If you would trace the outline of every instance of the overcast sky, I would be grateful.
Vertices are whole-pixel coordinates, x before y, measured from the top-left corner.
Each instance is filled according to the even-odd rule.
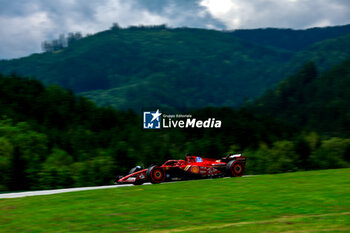
[[[107,29],[116,21],[123,27],[131,25],[167,24],[172,27],[177,27],[181,26],[220,29],[231,29],[271,27],[301,29],[322,26],[342,25],[350,23],[350,0],[97,0],[12,0],[0,0],[0,58],[13,58],[26,56],[32,53],[41,51],[40,45],[42,41],[56,38],[59,34],[71,32],[93,33]]]

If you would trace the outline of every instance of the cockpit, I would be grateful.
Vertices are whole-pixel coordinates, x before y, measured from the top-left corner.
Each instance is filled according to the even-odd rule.
[[[198,163],[203,162],[203,159],[201,157],[197,156],[186,156],[186,161],[189,163],[193,163],[197,162]]]
[[[181,165],[185,163],[185,160],[169,160],[162,165],[163,166],[177,166]]]

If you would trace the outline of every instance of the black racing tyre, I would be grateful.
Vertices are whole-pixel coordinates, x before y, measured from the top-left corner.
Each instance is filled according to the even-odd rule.
[[[227,162],[226,170],[228,175],[234,177],[243,176],[245,168],[243,164],[237,161],[233,160],[228,163]]]
[[[149,180],[151,183],[156,184],[160,183],[164,181],[166,176],[165,173],[164,169],[158,166],[152,166],[147,170],[146,174],[147,180]]]

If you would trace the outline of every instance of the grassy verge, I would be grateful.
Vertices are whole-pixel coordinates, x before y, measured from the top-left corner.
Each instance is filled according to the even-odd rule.
[[[113,189],[86,191],[52,195],[10,199],[0,199],[0,232],[112,232],[144,231],[165,232],[234,232],[319,232],[328,231],[335,232],[350,232],[350,169],[339,169],[318,171],[256,176],[238,178],[203,180],[142,186],[126,187]]]

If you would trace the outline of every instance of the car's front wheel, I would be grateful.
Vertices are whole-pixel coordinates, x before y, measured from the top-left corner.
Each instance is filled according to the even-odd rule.
[[[165,177],[165,173],[164,169],[158,166],[152,166],[147,170],[146,174],[147,180],[149,180],[151,183],[156,184],[160,183],[164,181],[166,176]]]

